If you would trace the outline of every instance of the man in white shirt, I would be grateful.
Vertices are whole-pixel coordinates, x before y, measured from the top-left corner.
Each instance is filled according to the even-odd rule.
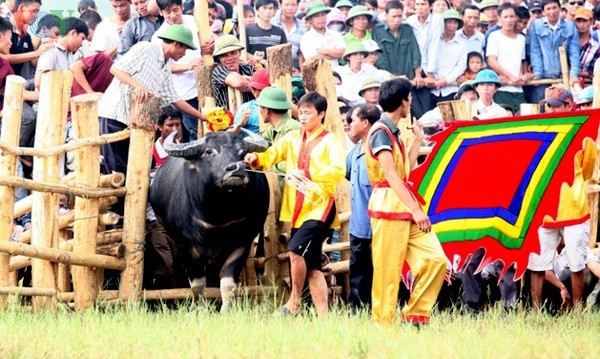
[[[480,14],[479,9],[474,5],[467,5],[462,9],[461,13],[464,24],[463,28],[457,31],[458,36],[462,37],[467,44],[467,53],[474,51],[484,55],[483,50],[485,42],[485,36],[478,29]]]
[[[117,54],[117,52],[121,30],[126,22],[131,18],[130,0],[110,0],[111,5],[115,14],[114,16],[104,19],[96,28],[94,36],[91,43],[92,50],[98,52],[102,52],[114,58]]]
[[[458,90],[458,86],[452,83],[465,72],[467,63],[467,46],[465,40],[458,36],[456,31],[462,27],[463,21],[456,10],[450,9],[443,12],[444,26],[444,31],[440,38],[437,55],[434,59],[430,52],[429,61],[428,78],[434,80],[432,87],[432,99],[435,106],[439,102],[452,100],[455,94]]]
[[[494,101],[498,103],[509,105],[514,111],[518,111],[521,103],[525,103],[526,100],[521,86],[529,80],[524,67],[526,39],[522,34],[515,32],[516,14],[516,10],[515,6],[509,3],[504,3],[498,8],[499,22],[502,27],[499,31],[495,31],[490,34],[486,48],[486,58],[488,67],[496,72],[499,76],[500,82],[504,85],[500,89],[494,96]]]
[[[330,10],[327,6],[320,2],[313,2],[308,6],[305,18],[311,26],[311,29],[302,36],[300,43],[300,50],[306,60],[317,57],[330,60],[332,67],[339,66],[338,59],[341,58],[345,51],[345,43],[341,34],[337,32],[328,29],[326,25],[327,21],[326,15]]]

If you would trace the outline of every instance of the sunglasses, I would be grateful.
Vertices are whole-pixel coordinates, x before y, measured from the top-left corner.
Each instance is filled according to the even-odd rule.
[[[584,1],[573,1],[568,3],[572,6],[576,4],[580,6],[583,6],[584,5]]]

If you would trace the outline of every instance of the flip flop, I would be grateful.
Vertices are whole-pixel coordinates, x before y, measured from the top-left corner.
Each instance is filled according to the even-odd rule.
[[[280,306],[278,310],[278,314],[285,317],[293,317],[297,316],[299,312],[294,314],[288,308],[284,306]]]

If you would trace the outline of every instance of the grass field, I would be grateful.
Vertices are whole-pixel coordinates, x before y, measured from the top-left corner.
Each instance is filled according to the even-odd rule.
[[[538,316],[527,313],[507,313],[498,308],[478,317],[464,316],[456,312],[435,313],[430,325],[420,330],[401,324],[384,328],[377,328],[365,314],[352,316],[344,309],[334,310],[328,318],[316,318],[309,314],[293,318],[275,317],[266,306],[255,308],[240,306],[230,313],[220,314],[205,306],[194,309],[187,306],[176,310],[163,309],[152,311],[137,308],[93,309],[83,313],[75,313],[62,309],[58,314],[34,313],[20,309],[13,309],[0,313],[0,358],[285,358],[425,358],[432,357],[457,358],[597,358],[600,352],[600,312],[594,311],[567,314],[556,317],[543,314]]]

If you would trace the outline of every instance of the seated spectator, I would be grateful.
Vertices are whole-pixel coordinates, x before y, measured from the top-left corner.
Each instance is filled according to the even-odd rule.
[[[180,143],[182,138],[181,125],[182,113],[172,106],[166,106],[163,110],[158,119],[158,127],[160,134],[153,147],[153,154],[154,170],[165,161],[169,154],[164,149],[163,145],[166,138],[173,132],[177,132],[174,141],[176,143]]]
[[[378,60],[380,54],[383,52],[377,43],[373,40],[366,40],[362,42],[362,43],[365,48],[369,54],[363,61],[364,64],[370,64],[374,66]]]
[[[479,72],[473,84],[474,87],[477,92],[479,97],[478,101],[473,104],[473,108],[471,113],[474,119],[490,119],[510,116],[507,111],[493,101],[494,94],[496,93],[501,84],[497,74],[493,70],[486,69]]]

